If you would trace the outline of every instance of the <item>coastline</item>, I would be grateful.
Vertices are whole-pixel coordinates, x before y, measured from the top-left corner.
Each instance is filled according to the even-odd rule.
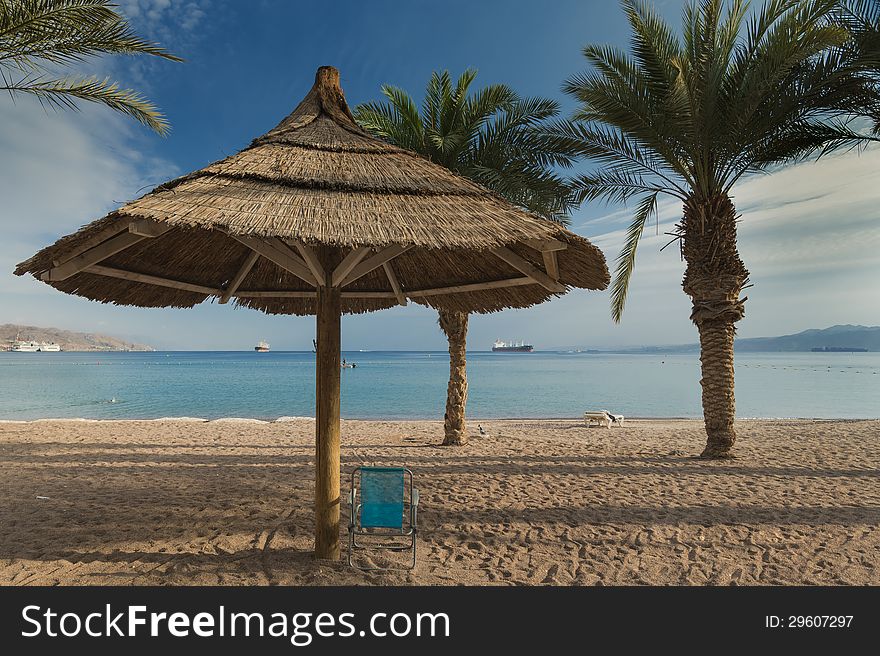
[[[315,417],[305,416],[282,416],[271,420],[247,417],[230,417],[210,418],[183,416],[171,416],[152,418],[124,418],[100,419],[77,417],[68,417],[25,419],[0,419],[0,424],[25,424],[46,422],[97,423],[161,422],[226,423],[272,424],[304,421],[315,421]],[[880,417],[855,417],[851,418],[819,417],[781,417],[737,417],[736,422],[775,422],[779,421],[845,423],[869,422],[880,421]],[[567,417],[554,416],[540,417],[467,417],[467,423],[505,422],[510,421],[526,422],[567,421],[583,421],[583,415]],[[378,419],[374,417],[342,417],[341,422],[443,423],[441,418],[410,418],[390,417],[386,419]],[[682,421],[703,422],[703,417],[669,416],[626,416],[626,422],[657,422]]]

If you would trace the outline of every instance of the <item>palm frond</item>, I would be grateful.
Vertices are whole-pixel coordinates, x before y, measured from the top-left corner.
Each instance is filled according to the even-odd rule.
[[[355,109],[355,117],[365,129],[397,145],[419,152],[435,162],[488,187],[517,205],[551,220],[564,222],[568,213],[577,203],[570,181],[560,176],[554,168],[572,166],[573,158],[567,152],[556,149],[542,134],[548,122],[559,114],[559,103],[543,98],[521,98],[507,85],[495,84],[470,92],[477,72],[468,68],[454,84],[448,71],[434,72],[428,83],[420,117],[410,97],[398,89],[392,94],[388,91],[393,87],[382,87],[387,102],[362,104]]]
[[[505,166],[493,166],[491,162],[481,162],[462,166],[461,174],[491,189],[513,203],[545,218],[564,224],[568,223],[567,215],[576,204],[575,195],[568,181],[554,173],[539,166],[531,166],[526,162],[509,163]]]
[[[658,186],[664,186],[671,194],[683,197],[687,195],[687,186],[692,183],[687,165],[680,161],[669,162],[658,155],[656,150],[618,129],[597,124],[587,124],[575,122],[554,122],[542,134],[547,147],[574,156],[586,157],[607,167],[608,171],[651,176],[658,178]]]
[[[633,197],[646,193],[666,194],[681,199],[678,195],[670,193],[668,188],[655,184],[639,175],[622,172],[617,172],[600,169],[589,173],[578,175],[574,180],[576,201],[580,203],[586,200],[593,201],[599,200],[610,203],[625,203]]]
[[[134,90],[120,89],[118,84],[109,80],[90,77],[55,79],[50,76],[50,69],[59,66],[68,66],[103,54],[150,55],[173,61],[183,61],[159,46],[136,35],[127,21],[109,0],[0,0],[0,75],[3,81],[3,89],[14,97],[18,94],[34,95],[45,107],[76,109],[76,100],[99,103],[130,116],[162,135],[168,134],[169,124],[155,106]]]
[[[389,103],[378,103],[372,102],[359,105],[354,109],[353,114],[360,125],[378,137],[407,149],[422,152],[424,148],[424,143],[421,130],[413,130],[397,109]]]
[[[169,132],[170,125],[157,107],[135,91],[128,89],[120,89],[118,84],[109,80],[95,77],[83,78],[47,79],[40,77],[28,77],[17,80],[10,80],[4,74],[0,87],[0,91],[6,91],[12,94],[28,94],[36,97],[44,106],[59,109],[78,109],[76,100],[99,103],[133,118],[163,136]]]
[[[424,127],[418,110],[413,100],[409,94],[400,88],[389,85],[382,85],[381,90],[382,94],[387,98],[391,106],[395,111],[401,124],[400,129],[404,134],[408,134],[414,143],[418,143],[423,139]]]
[[[849,66],[858,68],[862,73],[862,80],[876,93],[880,85],[880,0],[841,0],[833,21],[843,26],[851,34],[851,40],[843,50],[843,56]],[[856,114],[869,118],[873,122],[871,136],[880,136],[880,102],[869,98]]]
[[[797,67],[831,48],[841,46],[850,37],[844,28],[825,21],[836,7],[838,0],[803,0],[789,7],[787,3],[780,3],[788,8],[775,19],[765,30],[760,41],[754,44],[754,53],[740,53],[738,58],[746,69],[727,100],[727,117],[732,123],[734,135],[754,133],[762,126],[752,124],[754,120],[760,121],[768,116],[762,110],[767,109],[775,91],[795,73]]]
[[[631,27],[632,35],[632,50],[638,64],[638,69],[650,86],[651,94],[662,95],[667,93],[677,77],[677,70],[674,64],[681,54],[677,37],[661,17],[643,0],[623,0],[622,5]]]
[[[472,69],[467,69],[459,77],[454,88],[448,75],[443,78],[446,82],[441,89],[442,102],[440,106],[439,124],[432,135],[439,151],[450,157],[453,150],[453,142],[461,144],[463,140],[460,131],[469,87],[477,72]]]
[[[841,0],[836,11],[835,20],[846,27],[852,33],[880,30],[880,0]]]
[[[47,64],[67,65],[103,54],[146,54],[174,61],[183,61],[158,45],[138,37],[123,16],[115,12],[113,4],[107,0],[17,0],[0,4],[0,63],[26,70],[43,70]]]
[[[485,87],[472,96],[464,99],[461,109],[462,124],[470,131],[475,131],[493,116],[504,110],[512,110],[518,99],[517,94],[507,85],[497,84]]]
[[[651,215],[656,213],[658,193],[656,192],[645,197],[639,204],[632,221],[627,230],[624,246],[617,258],[615,271],[611,286],[611,306],[613,319],[617,324],[621,321],[632,275],[635,267],[637,248],[647,222]]]
[[[594,44],[583,49],[590,68],[568,79],[562,89],[579,102],[571,123],[552,124],[542,135],[545,146],[571,157],[586,157],[596,168],[573,179],[577,203],[586,200],[621,202],[642,197],[621,254],[612,291],[612,309],[616,321],[620,318],[640,236],[659,194],[670,194],[681,200],[709,200],[727,194],[743,175],[769,170],[775,166],[880,139],[880,0],[766,0],[761,7],[752,7],[747,0],[687,0],[680,30],[671,30],[645,0],[621,0],[632,39],[628,51]],[[860,115],[872,118],[878,134],[866,134],[852,120]]]

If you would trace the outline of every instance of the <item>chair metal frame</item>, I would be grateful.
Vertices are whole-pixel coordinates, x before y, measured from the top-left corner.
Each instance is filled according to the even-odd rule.
[[[402,571],[414,569],[416,562],[416,544],[419,494],[414,485],[413,472],[405,467],[356,467],[351,474],[351,486],[349,496],[350,506],[348,564],[356,569],[365,570]],[[360,523],[362,504],[357,503],[359,486],[354,483],[360,480],[360,474],[362,470],[400,471],[409,478],[409,503],[407,504],[406,485],[404,477],[404,510],[400,528],[362,527]],[[355,564],[353,555],[355,550],[363,550],[412,551],[412,557],[409,566],[399,567],[364,566]],[[365,544],[357,540],[358,536],[384,538],[392,541],[377,544]],[[403,544],[393,540],[407,537],[407,542]]]

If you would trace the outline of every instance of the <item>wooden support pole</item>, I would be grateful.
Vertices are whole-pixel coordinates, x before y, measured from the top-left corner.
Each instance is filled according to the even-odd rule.
[[[242,290],[236,292],[235,296],[239,298],[295,298],[312,299],[316,298],[316,291],[300,291],[274,290]]]
[[[92,265],[83,270],[84,272],[99,275],[137,282],[202,294],[209,296],[221,294],[221,290],[191,283],[183,282],[145,274],[138,273],[97,265]]]
[[[468,284],[439,288],[419,290],[415,290],[408,292],[408,296],[412,298],[416,298],[428,296],[463,293],[529,285],[538,283],[530,277],[523,277],[480,283]]]
[[[350,251],[334,270],[331,277],[331,286],[341,286],[343,280],[352,270],[371,250],[367,247],[358,247]]]
[[[560,276],[557,255],[557,251],[543,251],[542,256],[546,272],[553,280],[558,281]]]
[[[551,279],[558,282],[560,276],[557,253],[566,250],[569,245],[561,241],[552,239],[548,240],[528,239],[521,242],[525,245],[540,252],[543,260],[545,271]]]
[[[312,285],[317,284],[312,273],[304,261],[298,257],[294,257],[291,251],[283,252],[267,241],[253,237],[229,233],[230,237],[245,245],[285,270]]]
[[[239,288],[245,277],[249,274],[260,255],[256,251],[251,251],[234,277],[226,287],[220,297],[219,304],[226,304]]]
[[[494,254],[515,269],[534,280],[535,282],[551,292],[557,293],[561,293],[565,292],[565,287],[512,251],[503,247],[492,250]]]
[[[550,239],[546,240],[534,239],[526,239],[521,243],[535,250],[542,252],[567,250],[568,246],[566,243],[558,240]]]
[[[317,275],[310,265],[286,242],[279,238],[268,238],[265,241],[276,250],[293,261],[297,262],[310,271],[311,274],[314,279],[311,284],[318,286],[325,284],[325,276],[321,275]]]
[[[356,280],[409,250],[413,246],[395,244],[384,249],[361,262],[351,270],[344,278],[337,282],[337,276],[334,271],[333,282],[334,286],[345,286],[352,283]]]
[[[339,288],[322,286],[317,289],[316,403],[316,457],[315,504],[316,525],[315,536],[315,556],[320,559],[339,560],[340,553],[340,364],[341,293]]]
[[[141,241],[150,237],[127,230],[106,241],[87,250],[42,274],[41,279],[45,281],[62,281],[76,274],[90,266],[98,263],[116,254]],[[169,230],[171,226],[162,226],[150,231],[152,237],[158,236]],[[128,224],[129,229],[135,224]]]
[[[328,284],[327,279],[327,275],[322,265],[315,252],[307,243],[297,241],[295,245],[300,254],[315,277],[319,285],[324,284]]]
[[[342,299],[396,299],[396,295],[392,292],[382,291],[359,291],[349,292],[342,291],[341,295]]]
[[[128,224],[128,232],[147,238],[153,238],[161,236],[170,229],[169,225],[149,219],[137,219]]]
[[[534,279],[527,277],[516,278],[451,286],[447,287],[409,291],[404,294],[411,298],[482,291],[496,289],[532,285],[538,284]],[[234,295],[243,298],[316,298],[316,291],[257,290],[241,290]],[[342,291],[341,299],[375,298],[380,299],[399,299],[397,293],[392,291],[370,290],[359,290],[350,292]]]
[[[407,306],[407,299],[401,288],[398,280],[390,262],[386,262],[382,265],[399,305],[403,306]]]
[[[125,217],[115,221],[105,228],[83,242],[78,247],[59,256],[52,260],[53,267],[57,267],[64,263],[97,246],[122,232],[127,230],[130,223],[136,219],[129,217]]]

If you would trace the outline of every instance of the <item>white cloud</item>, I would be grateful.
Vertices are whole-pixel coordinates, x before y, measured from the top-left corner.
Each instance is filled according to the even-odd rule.
[[[752,276],[746,318],[740,325],[743,336],[769,335],[840,323],[880,324],[880,186],[880,148],[860,153],[850,152],[792,166],[769,175],[747,178],[735,187],[733,197],[742,220],[738,227],[738,242],[741,256]],[[671,239],[662,233],[670,231],[681,217],[680,203],[668,200],[661,204],[659,237],[651,224],[642,240],[624,319],[617,334],[619,343],[689,341],[694,335],[687,321],[689,303],[679,286],[684,270],[676,243],[661,253],[659,249]],[[605,252],[610,268],[621,247],[632,212],[619,209],[577,227]],[[613,333],[602,330],[602,339],[614,340]],[[651,326],[652,335],[645,332],[644,326]]]
[[[62,232],[69,229],[71,222],[89,219],[132,197],[136,189],[153,178],[157,185],[171,169],[168,164],[145,156],[132,142],[133,134],[126,120],[104,107],[86,106],[78,113],[44,111],[30,99],[20,99],[15,105],[3,102],[0,129],[0,149],[11,155],[0,160],[0,184],[4,189],[3,214],[30,218],[26,221],[11,221],[4,227],[7,235],[25,231],[32,233],[35,227],[45,232]]]
[[[119,10],[127,18],[138,35],[148,40],[156,42],[171,53],[188,59],[195,46],[204,38],[208,23],[204,20],[210,10],[216,16],[216,8],[212,7],[212,0],[118,0]],[[163,68],[173,64],[154,57],[141,56],[132,58],[104,58],[101,63],[113,78],[122,78],[142,92],[149,93],[152,89],[151,80],[162,73]]]
[[[192,31],[200,24],[211,4],[210,0],[118,0],[119,7],[122,13],[131,20],[133,24],[151,33],[166,37],[173,35],[179,29],[186,31]]]
[[[176,173],[176,168],[166,162],[145,155],[137,146],[138,135],[127,121],[104,107],[86,106],[78,113],[45,111],[32,98],[20,98],[15,102],[0,100],[0,149],[5,155],[0,161],[0,195],[4,200],[0,210],[0,234],[4,235],[0,253],[0,293],[23,294],[52,294],[49,288],[32,280],[12,277],[11,272],[15,264],[64,234],[105,214],[127,200],[134,198],[145,184],[159,184]]]

